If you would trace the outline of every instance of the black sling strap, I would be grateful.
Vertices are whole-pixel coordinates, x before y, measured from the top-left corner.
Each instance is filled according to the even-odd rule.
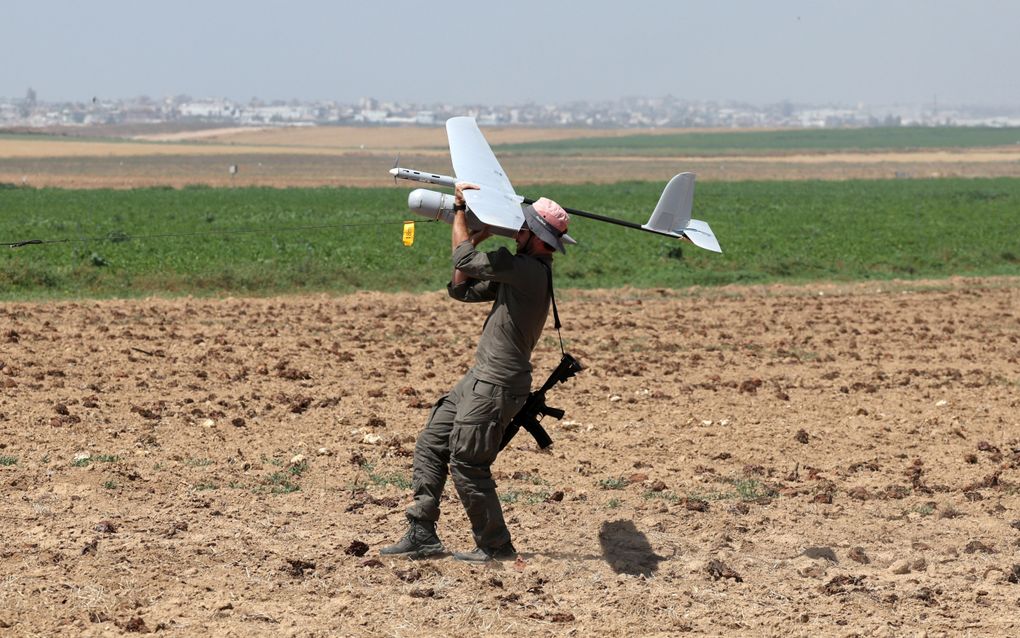
[[[551,267],[543,262],[543,265],[547,271],[548,281],[548,287],[551,300],[554,317],[554,326],[557,331],[561,348],[561,353],[566,355],[564,344],[560,330],[562,326],[559,316],[554,293],[553,282]]]

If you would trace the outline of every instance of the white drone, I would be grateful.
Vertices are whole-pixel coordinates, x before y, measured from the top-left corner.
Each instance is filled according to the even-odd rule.
[[[389,170],[393,177],[453,188],[458,181],[469,182],[479,186],[478,190],[465,190],[464,195],[468,208],[468,226],[473,230],[488,228],[492,233],[514,238],[526,220],[521,208],[536,201],[517,194],[472,117],[454,117],[446,122],[451,158],[457,178],[398,167]],[[686,240],[706,250],[721,253],[721,248],[708,223],[691,218],[695,177],[692,172],[677,174],[668,182],[648,222],[644,225],[564,207],[569,214]],[[408,205],[411,211],[429,218],[452,223],[454,216],[454,195],[423,189],[415,189],[409,194]]]

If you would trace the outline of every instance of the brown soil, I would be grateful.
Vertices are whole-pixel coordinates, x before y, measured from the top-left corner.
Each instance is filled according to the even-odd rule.
[[[0,139],[0,182],[42,187],[83,188],[129,188],[162,185],[180,187],[191,184],[219,186],[383,186],[394,183],[388,172],[398,155],[403,166],[450,174],[451,170],[443,128],[381,128],[325,127],[302,129],[216,129],[142,137],[148,142],[98,140],[85,138],[45,139],[16,138]],[[768,156],[666,157],[549,156],[507,152],[499,159],[515,184],[610,182],[642,180],[665,181],[680,171],[694,171],[702,181],[777,180],[823,179],[827,180],[956,177],[1020,177],[1020,150],[998,148],[908,152],[785,154]],[[631,134],[627,130],[605,131],[566,129],[486,128],[487,139],[494,144],[597,135]],[[153,140],[194,140],[194,143],[158,143]],[[233,164],[239,168],[234,176],[227,169]]]
[[[431,403],[468,367],[485,308],[456,304],[442,294],[204,300],[190,299],[0,305],[0,452],[4,505],[0,528],[0,623],[5,635],[104,635],[143,630],[192,635],[701,635],[1016,635],[1020,630],[1020,397],[1020,279],[645,291],[563,292],[561,304],[569,347],[589,368],[550,396],[550,404],[567,409],[564,422],[545,421],[557,445],[543,454],[522,434],[494,466],[521,561],[486,568],[439,560],[380,559],[377,550],[403,533],[411,449]],[[451,486],[439,530],[451,549],[470,548],[468,527]],[[551,328],[534,359],[542,378],[559,357]]]

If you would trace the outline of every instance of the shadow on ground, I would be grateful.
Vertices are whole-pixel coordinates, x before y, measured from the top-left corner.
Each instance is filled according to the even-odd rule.
[[[637,530],[633,522],[628,520],[619,520],[604,522],[599,533],[599,537],[603,558],[616,573],[651,576],[657,571],[659,562],[666,560],[654,552],[645,534]]]

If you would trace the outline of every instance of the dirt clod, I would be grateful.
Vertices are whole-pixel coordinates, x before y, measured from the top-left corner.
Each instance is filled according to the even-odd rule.
[[[978,540],[971,540],[963,549],[964,553],[971,554],[977,553],[992,554],[996,552],[993,548]]]
[[[297,414],[302,414],[307,410],[312,403],[313,399],[311,397],[303,396],[299,396],[292,399],[287,409],[290,413]]]
[[[117,624],[125,631],[131,633],[151,633],[144,620],[140,617],[135,617],[121,624]]]
[[[850,549],[847,555],[850,559],[861,564],[870,564],[870,559],[862,547],[857,546]]]
[[[835,552],[831,547],[823,546],[818,547],[808,547],[803,550],[802,555],[812,559],[819,559],[828,561],[832,563],[837,563],[839,562]]]
[[[315,563],[301,559],[289,559],[285,559],[287,564],[281,567],[281,570],[288,572],[291,575],[297,577],[303,577],[306,572],[314,571],[316,567]]]
[[[709,508],[708,502],[702,499],[686,498],[683,502],[685,509],[689,511],[703,512],[707,512]]]
[[[403,570],[397,570],[393,573],[401,580],[408,583],[415,582],[421,579],[422,575],[420,571],[414,568],[411,568]]]
[[[854,576],[848,575],[840,575],[833,578],[827,583],[820,588],[821,592],[828,595],[833,595],[845,593],[851,591],[863,591],[865,576],[861,575]]]
[[[1007,571],[1006,580],[1007,582],[1015,584],[1020,584],[1020,564],[1015,564]]]
[[[369,546],[364,542],[357,540],[353,540],[350,544],[344,551],[345,554],[358,557],[364,556],[369,551]]]
[[[872,498],[871,493],[864,487],[856,487],[849,491],[848,495],[853,499],[861,501],[866,501]]]
[[[748,379],[742,382],[739,387],[739,392],[744,393],[755,394],[763,382],[760,378],[751,378],[753,379]]]
[[[737,582],[743,582],[743,578],[734,570],[718,559],[709,560],[706,570],[712,580],[731,579]]]
[[[896,561],[890,566],[889,571],[894,574],[899,575],[904,575],[911,572],[911,562],[906,559],[901,559]]]
[[[917,599],[929,606],[935,605],[937,602],[934,590],[929,587],[921,587],[913,594],[913,598]]]
[[[977,449],[982,452],[995,453],[1000,452],[999,448],[993,445],[986,441],[981,440],[977,444]]]

